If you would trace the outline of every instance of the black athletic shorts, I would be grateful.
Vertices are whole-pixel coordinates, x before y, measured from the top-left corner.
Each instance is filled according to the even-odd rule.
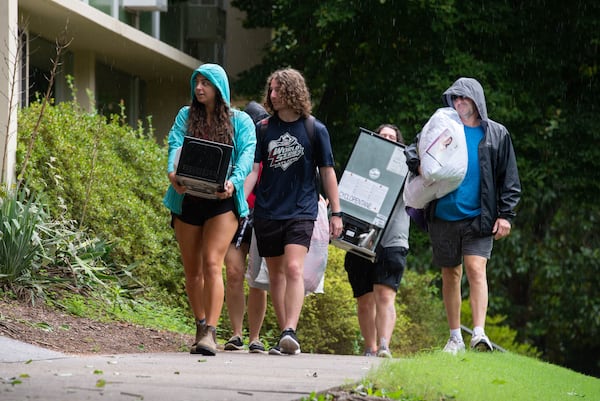
[[[182,213],[179,215],[172,213],[172,220],[171,225],[173,228],[174,224],[173,219],[176,218],[188,224],[199,226],[203,226],[207,220],[218,215],[232,211],[237,214],[233,198],[228,198],[223,200],[215,199],[216,200],[196,197],[186,194],[183,199],[182,206]]]
[[[377,257],[374,263],[367,259],[350,252],[346,253],[344,265],[348,275],[348,279],[352,288],[354,297],[357,298],[368,293],[373,291],[373,284],[385,285],[393,289],[397,292],[405,269],[406,261],[406,257],[408,253],[408,249],[403,247],[390,247],[384,248],[382,247],[377,249]]]
[[[272,220],[255,218],[254,223],[254,229],[256,237],[258,250],[261,257],[274,257],[283,255],[285,246],[291,244],[295,244],[304,246],[309,250],[314,226],[314,220],[299,219],[277,220]]]

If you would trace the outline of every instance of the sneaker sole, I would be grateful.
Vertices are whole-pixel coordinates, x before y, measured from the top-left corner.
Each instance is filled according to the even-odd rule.
[[[243,344],[242,346],[238,346],[234,344],[229,343],[224,346],[224,350],[227,351],[239,351],[244,350]]]
[[[268,354],[270,355],[274,355],[279,356],[283,355],[281,351],[274,348],[273,348],[269,350]]]
[[[251,353],[259,353],[263,354],[266,353],[264,346],[254,346],[254,344],[251,344],[249,347],[248,352]]]
[[[299,343],[290,336],[284,336],[280,341],[279,345],[281,349],[281,352],[287,354],[291,355],[295,355],[300,354],[300,347]]]
[[[493,351],[493,348],[490,348],[490,347],[487,343],[482,341],[476,344],[472,347],[471,348],[476,351],[483,352],[489,352]]]
[[[251,349],[250,348],[249,353],[258,353],[263,354],[267,353],[266,350],[262,349],[263,350],[259,349]]]

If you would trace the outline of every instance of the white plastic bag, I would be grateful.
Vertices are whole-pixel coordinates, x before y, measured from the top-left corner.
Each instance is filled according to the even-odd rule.
[[[452,108],[448,107],[438,109],[424,126],[419,138],[417,146],[420,162],[420,176],[409,175],[404,190],[403,196],[406,205],[415,208],[423,208],[428,202],[441,197],[456,189],[465,177],[467,168],[468,158],[464,127],[456,111]]]
[[[328,259],[329,233],[329,223],[327,215],[327,207],[326,202],[321,196],[318,205],[319,209],[317,219],[315,222],[309,251],[305,257],[303,274],[304,278],[305,295],[312,293],[323,293],[324,277]]]

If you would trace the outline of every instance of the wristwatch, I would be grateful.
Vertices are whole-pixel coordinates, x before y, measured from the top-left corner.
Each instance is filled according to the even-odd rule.
[[[343,212],[341,211],[337,212],[332,212],[331,215],[333,217],[343,217]]]

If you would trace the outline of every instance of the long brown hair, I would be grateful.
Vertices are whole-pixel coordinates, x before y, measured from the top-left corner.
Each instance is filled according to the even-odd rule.
[[[275,113],[270,97],[270,86],[273,79],[276,79],[281,87],[281,92],[287,106],[304,117],[308,117],[311,113],[312,107],[309,91],[302,74],[298,71],[291,68],[277,70],[272,73],[267,80],[265,94],[264,103],[265,107],[270,114]]]
[[[187,129],[188,135],[212,141],[231,145],[233,142],[233,128],[230,119],[231,112],[222,97],[220,91],[215,89],[215,108],[212,117],[212,121],[208,121],[206,107],[194,97],[193,97],[188,116],[188,125]]]

